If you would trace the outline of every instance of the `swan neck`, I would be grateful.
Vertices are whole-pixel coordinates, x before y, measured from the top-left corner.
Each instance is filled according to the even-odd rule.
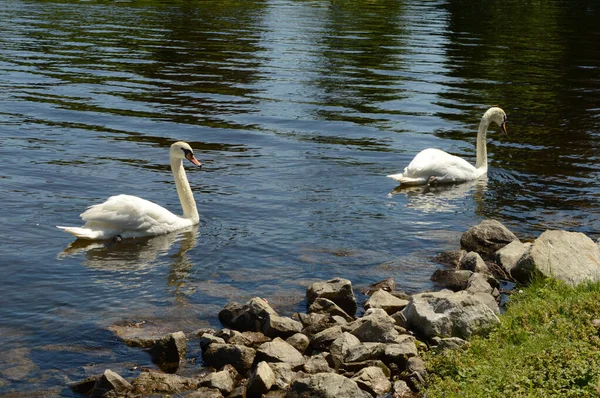
[[[484,114],[480,123],[477,136],[477,148],[476,163],[475,167],[478,169],[483,169],[487,170],[487,150],[486,141],[487,131],[490,124],[489,118]]]
[[[195,200],[194,201],[193,193],[189,184],[181,159],[171,159],[171,166],[177,191],[183,211],[183,218],[190,219],[196,225],[199,221],[199,216]]]

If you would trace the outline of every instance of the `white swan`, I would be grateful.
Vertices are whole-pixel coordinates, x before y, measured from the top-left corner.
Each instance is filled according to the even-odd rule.
[[[402,185],[421,185],[435,183],[453,183],[474,180],[487,173],[487,159],[486,136],[489,125],[493,122],[497,123],[507,136],[506,123],[506,114],[500,107],[492,107],[485,112],[480,123],[477,136],[477,144],[476,165],[472,165],[462,158],[449,154],[439,149],[429,148],[419,152],[405,169],[403,173],[390,175],[386,177],[399,181]]]
[[[127,238],[160,235],[194,225],[199,224],[199,216],[193,194],[186,176],[182,161],[185,158],[198,166],[202,165],[195,157],[191,147],[187,143],[180,141],[170,146],[170,162],[178,195],[183,209],[183,217],[178,216],[157,204],[141,198],[129,195],[119,195],[110,197],[103,203],[90,206],[81,216],[85,224],[81,227],[70,227],[56,226],[80,239],[93,240],[111,239],[116,237]]]

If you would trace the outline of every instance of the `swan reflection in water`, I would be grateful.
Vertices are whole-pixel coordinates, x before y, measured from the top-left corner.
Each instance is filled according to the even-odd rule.
[[[477,179],[458,184],[411,186],[407,187],[399,186],[390,193],[389,197],[401,193],[406,194],[409,201],[407,206],[425,212],[452,212],[463,209],[468,206],[463,202],[472,195],[476,205],[475,214],[482,210],[484,193],[487,189],[488,178],[484,176]]]
[[[100,241],[78,240],[74,241],[57,256],[59,259],[83,253],[85,257],[82,263],[88,267],[109,271],[140,271],[154,267],[160,257],[170,257],[169,263],[173,261],[172,268],[179,270],[191,268],[192,264],[185,253],[196,246],[199,233],[197,225],[170,233],[153,237],[131,238],[118,241]],[[180,242],[179,250],[171,255],[170,249],[176,242]]]

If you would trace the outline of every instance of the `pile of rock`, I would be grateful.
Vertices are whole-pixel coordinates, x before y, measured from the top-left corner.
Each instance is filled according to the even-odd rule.
[[[437,292],[423,293],[410,296],[396,290],[396,284],[391,278],[371,286],[368,292],[369,298],[363,305],[364,315],[357,318],[358,304],[350,281],[341,278],[315,283],[307,289],[307,312],[288,317],[280,315],[262,298],[254,298],[244,304],[230,303],[218,315],[225,329],[201,329],[186,337],[182,332],[172,333],[158,340],[142,341],[137,337],[129,343],[148,348],[159,370],[144,371],[130,383],[111,370],[74,385],[73,390],[96,397],[127,397],[176,395],[188,397],[316,397],[331,398],[391,396],[396,398],[416,396],[425,379],[425,364],[418,354],[422,349],[457,349],[475,334],[484,333],[498,323],[499,278],[530,279],[535,272],[544,272],[548,268],[554,277],[559,273],[555,265],[565,264],[568,257],[584,256],[586,265],[574,271],[564,272],[568,281],[600,275],[600,250],[596,244],[590,245],[585,235],[548,231],[531,244],[523,244],[498,221],[485,221],[466,232],[461,239],[462,249],[441,254],[438,259],[453,268],[437,270],[431,278],[447,289]],[[202,353],[203,366],[195,377],[185,377],[174,374],[186,357],[186,342],[198,337]],[[569,264],[578,262],[571,257]],[[564,251],[554,251],[558,246]]]

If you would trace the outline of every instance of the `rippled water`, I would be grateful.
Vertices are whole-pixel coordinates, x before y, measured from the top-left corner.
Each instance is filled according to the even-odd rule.
[[[225,303],[263,296],[284,315],[303,308],[305,287],[314,281],[343,275],[359,287],[391,276],[408,292],[430,288],[429,276],[439,266],[430,259],[440,251],[456,248],[461,232],[487,217],[498,219],[526,240],[549,228],[581,231],[597,239],[600,227],[600,39],[597,2],[509,2],[413,1],[344,2],[275,0],[259,1],[57,1],[5,0],[0,3],[0,227],[2,232],[0,298],[0,396],[73,396],[67,384],[111,368],[126,377],[134,376],[133,366],[152,366],[146,353],[127,347],[107,329],[117,322],[151,321],[188,332],[198,327],[218,324],[216,313]],[[168,147],[174,140],[188,140],[205,167],[187,170],[202,218],[200,227],[170,235],[111,244],[81,244],[53,226],[80,224],[79,214],[89,205],[119,193],[135,194],[179,212],[179,205],[168,163]],[[509,137],[490,131],[488,145],[490,165],[488,179],[456,186],[401,190],[385,175],[401,171],[418,151],[431,145],[474,161],[475,132],[482,113],[491,105],[501,105],[508,114]]]

